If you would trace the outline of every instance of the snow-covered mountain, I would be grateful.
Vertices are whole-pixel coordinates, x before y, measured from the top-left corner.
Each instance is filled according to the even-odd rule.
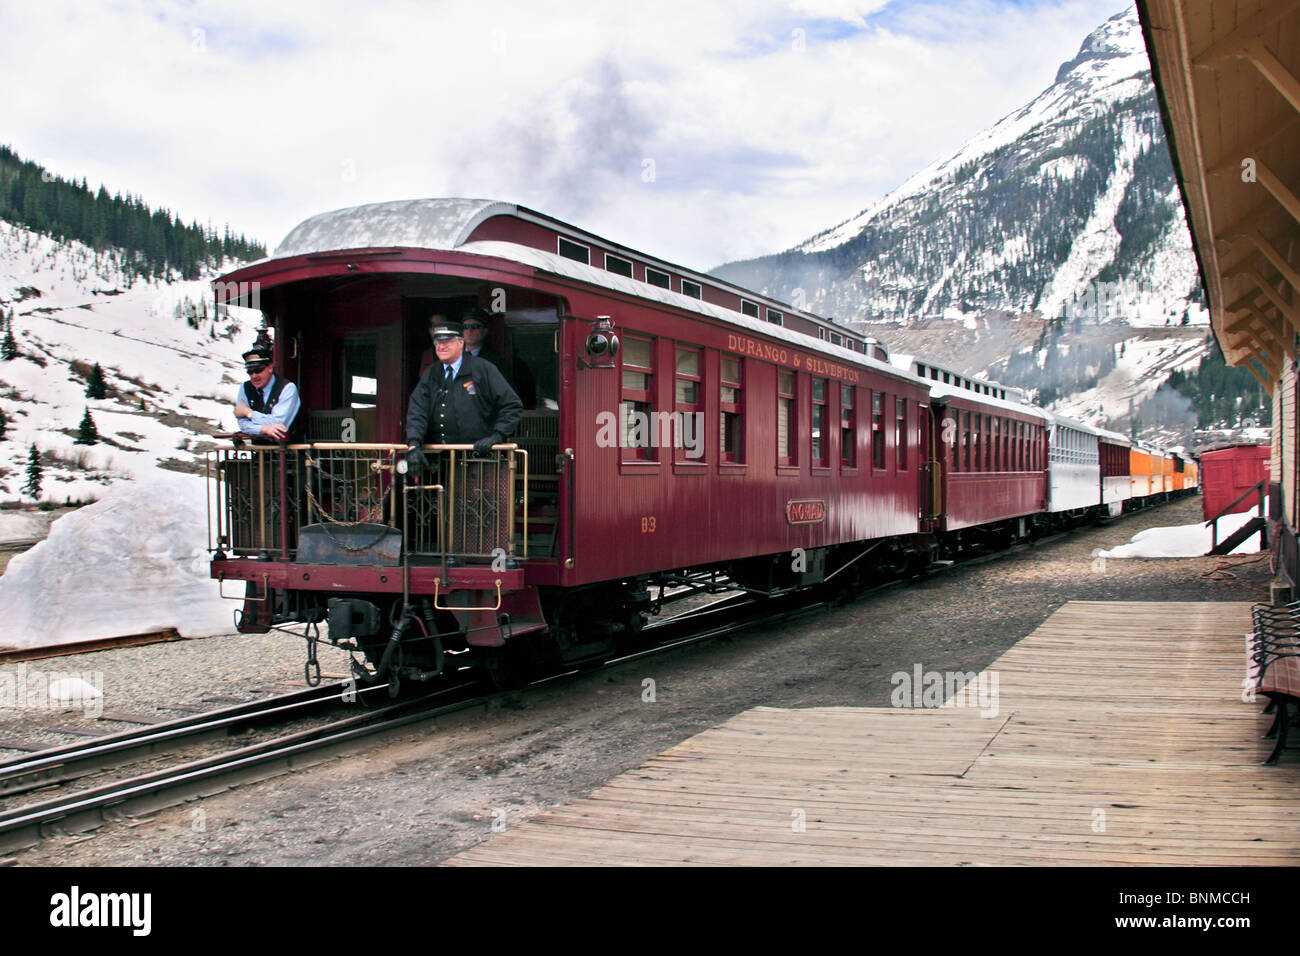
[[[259,314],[241,309],[215,312],[208,281],[145,281],[131,276],[118,252],[99,253],[77,242],[60,242],[0,220],[0,312],[13,312],[12,329],[18,356],[0,363],[0,407],[9,422],[0,445],[0,501],[18,501],[24,483],[30,446],[35,445],[42,461],[42,499],[56,503],[97,499],[114,484],[164,468],[177,471],[201,470],[206,436],[232,428],[231,407],[236,386],[244,378],[240,353],[251,345]],[[88,408],[101,439],[94,445],[75,445],[79,424]],[[87,377],[98,362],[107,384],[107,398],[86,398]]]
[[[954,319],[971,326],[984,315],[1003,314],[1127,321],[1131,325],[1158,326],[1206,322],[1188,231],[1165,139],[1136,11],[1130,9],[1108,20],[1085,40],[1077,56],[1060,67],[1054,83],[1033,100],[855,216],[782,254],[721,266],[713,274],[854,324]]]
[[[1130,8],[1097,27],[1039,96],[854,216],[781,254],[720,266],[713,274],[862,328],[897,352],[925,355],[952,368],[1030,389],[1039,402],[1096,424],[1127,432],[1135,420],[1146,438],[1166,440],[1191,433],[1197,419],[1190,400],[1159,388],[1173,370],[1189,372],[1206,356],[1208,318],[1136,11]]]

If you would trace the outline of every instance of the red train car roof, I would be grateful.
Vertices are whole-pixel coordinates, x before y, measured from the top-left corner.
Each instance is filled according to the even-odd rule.
[[[885,361],[790,328],[748,316],[743,313],[527,245],[501,240],[471,240],[474,230],[489,219],[503,215],[534,221],[575,234],[589,235],[543,215],[509,203],[478,199],[424,199],[378,203],[336,210],[311,217],[294,228],[276,248],[274,255],[236,270],[222,279],[253,273],[271,263],[322,254],[349,251],[416,249],[468,254],[506,260],[544,272],[714,318],[740,328],[883,373],[900,380],[915,379]],[[702,280],[757,300],[779,306],[788,314],[822,324],[828,321],[738,287],[701,275]],[[633,253],[645,261],[662,262],[640,253]]]

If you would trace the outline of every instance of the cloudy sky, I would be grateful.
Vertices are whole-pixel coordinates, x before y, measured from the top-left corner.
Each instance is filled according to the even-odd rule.
[[[428,196],[471,196],[515,201],[675,262],[698,268],[783,249],[847,218],[1043,90],[1092,29],[1125,7],[1124,0],[643,0],[532,0],[321,0],[317,2],[130,0],[90,3],[0,3],[0,142],[61,174],[143,196],[148,203],[274,244],[297,222],[317,212],[361,203]]]

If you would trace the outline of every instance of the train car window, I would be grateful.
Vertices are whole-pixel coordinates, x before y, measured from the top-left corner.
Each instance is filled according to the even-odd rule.
[[[856,390],[852,385],[842,384],[840,388],[840,424],[841,446],[841,463],[842,467],[853,468],[856,464],[856,411],[855,406]]]
[[[606,270],[626,277],[631,278],[633,274],[633,265],[631,261],[606,253],[605,256],[605,266]]]
[[[884,400],[884,396],[881,392],[872,390],[872,464],[874,468],[881,469],[885,467]]]
[[[558,237],[558,254],[562,257],[590,265],[590,248],[585,245],[571,241],[563,237]]]
[[[908,469],[909,449],[908,435],[907,428],[906,399],[898,396],[895,400],[896,412],[896,459],[898,471],[904,471]]]
[[[350,408],[374,408],[377,403],[377,344],[374,339],[345,341],[343,350],[344,372],[342,383],[345,391],[342,404]]]
[[[797,461],[795,454],[796,422],[795,377],[793,372],[778,371],[777,427],[777,451],[778,465],[796,465]]]
[[[741,302],[741,310],[744,315],[755,318],[760,318],[760,307],[755,303],[742,299]]]
[[[818,467],[825,467],[829,465],[827,421],[827,379],[815,378],[811,384],[812,408],[812,423],[810,439],[811,463]]]
[[[783,325],[783,316],[781,312],[771,309],[767,309],[767,321],[779,325]]]
[[[830,343],[834,345],[841,346],[843,343],[843,337],[838,333],[831,332],[829,339]],[[852,343],[850,341],[850,348]]]
[[[653,414],[653,342],[627,336],[622,341],[621,357],[622,367],[622,392],[620,406],[622,422],[622,459],[626,461],[654,461],[654,449],[661,442],[652,440],[651,430],[655,425],[656,420]]]
[[[971,458],[971,413],[967,411],[961,411],[961,427],[960,431],[961,451],[958,468],[962,471],[969,471]]]
[[[701,349],[678,345],[676,351],[674,426],[678,433],[674,436],[675,458],[679,461],[703,462],[704,435]]]
[[[990,431],[989,416],[981,414],[976,415],[978,423],[977,430],[979,437],[979,442],[975,452],[974,471],[987,471],[989,467],[988,459],[990,440]]]
[[[723,356],[721,360],[720,377],[720,455],[722,462],[739,463],[744,461],[743,453],[742,364],[739,358]]]
[[[681,281],[681,294],[698,299],[702,298],[702,290],[700,284],[683,279]]]
[[[647,267],[645,271],[645,282],[651,285],[667,289],[671,289],[671,277],[669,274]]]

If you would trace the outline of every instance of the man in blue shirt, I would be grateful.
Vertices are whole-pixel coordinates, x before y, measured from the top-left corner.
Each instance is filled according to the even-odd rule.
[[[300,408],[300,399],[295,385],[287,380],[278,378],[271,369],[272,354],[269,348],[256,346],[243,354],[249,381],[240,388],[235,405],[235,414],[240,432],[251,437],[283,442],[289,439]]]

